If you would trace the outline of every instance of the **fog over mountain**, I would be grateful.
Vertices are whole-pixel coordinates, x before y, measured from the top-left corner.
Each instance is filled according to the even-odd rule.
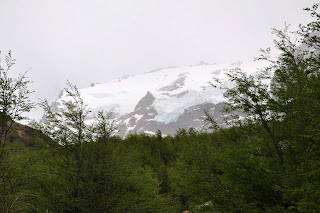
[[[310,6],[314,0],[281,0],[257,1],[253,0],[233,1],[203,0],[198,1],[186,0],[171,1],[167,0],[112,0],[108,1],[96,0],[57,0],[53,1],[31,0],[26,1],[16,0],[0,1],[0,49],[3,55],[12,49],[12,56],[18,60],[13,71],[21,73],[32,67],[27,76],[33,81],[31,87],[35,92],[32,96],[33,100],[37,102],[41,99],[48,99],[50,103],[55,100],[60,92],[66,85],[67,79],[81,88],[88,87],[91,82],[107,82],[125,75],[134,75],[143,73],[160,67],[173,66],[183,67],[203,61],[210,63],[224,63],[238,61],[250,61],[259,54],[259,48],[273,47],[271,28],[283,29],[285,21],[291,25],[292,32],[298,28],[298,23],[307,23],[310,19],[309,15],[301,9]],[[43,113],[37,108],[29,116],[38,120]]]

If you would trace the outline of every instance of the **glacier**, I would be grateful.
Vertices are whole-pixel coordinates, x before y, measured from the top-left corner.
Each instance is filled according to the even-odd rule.
[[[217,110],[225,100],[223,96],[224,91],[218,88],[215,88],[209,83],[215,81],[212,79],[218,79],[225,85],[229,87],[233,86],[229,80],[227,74],[230,70],[238,68],[250,75],[256,75],[260,69],[268,66],[267,62],[259,61],[254,61],[250,62],[240,62],[220,64],[203,64],[181,67],[171,67],[159,69],[145,73],[131,76],[125,76],[106,83],[92,84],[90,87],[79,89],[84,102],[94,114],[100,110],[111,111],[116,112],[120,131],[120,136],[125,136],[131,133],[142,132],[153,134],[158,128],[164,134],[173,134],[178,128],[188,128],[192,127],[198,130],[202,129],[204,124],[202,118],[205,110],[211,111],[221,116]],[[61,109],[62,100],[68,100],[66,93],[61,93],[60,97],[51,105],[57,110]]]

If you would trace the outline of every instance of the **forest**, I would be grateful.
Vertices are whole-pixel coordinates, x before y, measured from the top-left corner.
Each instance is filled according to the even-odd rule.
[[[32,128],[17,123],[35,104],[30,101],[29,81],[25,74],[12,78],[9,72],[15,61],[10,52],[5,56],[6,66],[0,66],[0,212],[65,212],[151,212],[232,212],[236,213],[247,212],[320,212],[320,17],[317,4],[305,9],[313,17],[313,21],[305,25],[301,25],[298,31],[291,33],[288,25],[282,30],[273,29],[275,49],[280,52],[276,58],[272,58],[271,49],[261,50],[261,54],[256,60],[268,60],[271,65],[261,70],[258,77],[248,76],[244,70],[234,70],[228,73],[229,79],[235,84],[234,88],[224,88],[217,79],[211,85],[225,90],[224,96],[228,100],[225,104],[225,123],[229,128],[222,128],[207,112],[205,121],[210,128],[211,132],[199,132],[192,129],[181,129],[174,135],[163,136],[159,130],[155,135],[141,134],[132,134],[125,138],[116,137],[116,124],[111,113],[102,111],[94,115],[96,122],[88,125],[85,121],[88,116],[92,116],[82,99],[77,87],[69,82],[66,91],[71,99],[63,102],[63,111],[54,113],[46,100],[40,104],[45,112],[42,123],[32,123]],[[239,117],[238,112],[245,113],[247,118]]]

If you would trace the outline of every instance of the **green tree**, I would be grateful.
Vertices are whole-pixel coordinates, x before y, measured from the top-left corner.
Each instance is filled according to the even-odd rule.
[[[27,78],[25,73],[17,77],[13,77],[12,70],[15,60],[12,56],[11,51],[4,57],[5,61],[5,65],[0,64],[0,211],[5,212],[10,212],[19,211],[24,209],[24,204],[23,199],[27,193],[22,189],[26,182],[26,174],[31,165],[29,160],[21,156],[17,157],[11,155],[12,150],[9,149],[7,145],[8,136],[12,127],[16,121],[20,121],[26,117],[22,114],[30,111],[34,107],[34,103],[30,100],[29,96],[32,92],[28,87],[30,82]]]
[[[242,207],[248,204],[258,211],[282,211],[319,212],[320,208],[319,198],[319,179],[320,175],[319,164],[319,143],[320,83],[320,77],[319,72],[320,68],[319,35],[320,17],[317,11],[319,5],[315,4],[312,8],[306,8],[316,20],[305,26],[301,26],[299,31],[294,34],[288,32],[288,26],[282,31],[277,29],[273,32],[279,38],[275,41],[275,47],[281,52],[275,60],[270,57],[270,49],[262,50],[261,60],[266,60],[270,62],[270,66],[266,68],[257,76],[249,76],[240,70],[235,70],[229,73],[230,80],[235,83],[235,88],[226,88],[225,96],[228,100],[224,110],[233,116],[227,119],[234,120],[234,127],[227,131],[222,130],[232,144],[223,150],[229,153],[229,162],[235,166],[233,172],[229,170],[224,171],[226,176],[231,175],[226,180],[236,179],[238,183],[229,181],[228,189],[239,187],[237,199],[241,198],[244,202],[233,211],[241,211]],[[249,116],[245,119],[239,119],[235,116],[237,111],[245,112]],[[207,119],[215,129],[221,129],[209,115]],[[236,135],[232,129],[246,131]],[[258,196],[259,191],[265,192],[265,197]],[[300,35],[301,39],[295,40],[290,37]],[[238,147],[235,151],[232,147]],[[244,148],[243,152],[238,152]],[[269,79],[270,83],[266,83]]]
[[[34,103],[30,99],[29,95],[33,92],[29,90],[28,86],[30,82],[27,78],[26,75],[27,72],[17,77],[12,77],[11,72],[10,74],[12,68],[15,63],[15,59],[11,56],[11,51],[5,56],[6,66],[0,65],[0,128],[0,147],[1,151],[0,154],[0,158],[2,158],[7,139],[8,133],[12,126],[15,121],[18,121],[26,118],[22,113],[28,112],[34,107]]]
[[[115,124],[113,118],[107,113],[101,112],[96,116],[97,120],[93,121],[93,125],[86,124],[86,119],[90,112],[85,105],[77,88],[73,85],[69,84],[69,88],[65,90],[66,97],[62,103],[61,111],[57,112],[53,112],[46,101],[42,103],[45,110],[44,122],[38,126],[42,131],[52,139],[43,157],[44,165],[39,171],[37,179],[38,187],[41,191],[35,204],[35,208],[57,212],[168,212],[172,209],[169,198],[159,194],[159,184],[152,170],[141,165],[141,161],[135,158],[135,152],[131,152],[128,148],[118,143],[113,143],[117,138],[112,136],[115,130]]]
[[[106,112],[102,110],[101,109],[94,117],[96,122],[93,123],[90,128],[91,128],[91,133],[93,134],[94,138],[94,140],[103,143],[107,143],[112,136],[116,133],[117,129],[117,125],[115,119],[115,114],[112,112]]]
[[[63,101],[63,109],[58,112],[53,112],[47,102],[47,101],[42,102],[41,105],[45,112],[42,124],[39,124],[38,128],[53,140],[49,144],[48,154],[44,159],[48,167],[45,171],[50,174],[49,178],[40,181],[42,191],[46,193],[53,207],[49,208],[55,211],[59,211],[59,209],[64,209],[65,212],[79,212],[79,198],[82,189],[81,184],[83,176],[84,163],[85,157],[82,148],[84,143],[88,142],[89,133],[89,129],[85,123],[85,120],[89,112],[89,111],[84,103],[76,86],[68,82],[69,88],[64,89],[68,99]]]

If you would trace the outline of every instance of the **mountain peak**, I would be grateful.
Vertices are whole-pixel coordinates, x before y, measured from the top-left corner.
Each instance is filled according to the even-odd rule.
[[[148,91],[146,95],[139,101],[134,110],[134,111],[143,110],[147,108],[147,107],[151,107],[152,104],[156,98]]]

